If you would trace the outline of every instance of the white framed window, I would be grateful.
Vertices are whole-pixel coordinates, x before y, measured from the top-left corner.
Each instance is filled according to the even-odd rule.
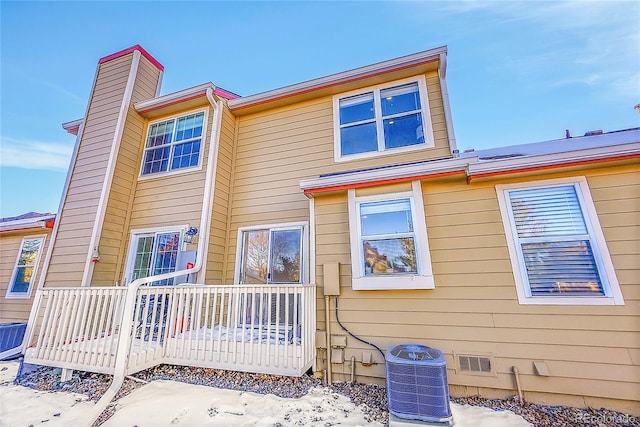
[[[137,279],[176,271],[181,253],[184,248],[183,237],[188,226],[165,227],[152,229],[132,230],[125,279],[126,283],[130,283]],[[168,279],[152,283],[154,285],[174,285],[174,279]]]
[[[236,264],[235,283],[246,284],[274,284],[309,283],[308,255],[309,251],[308,222],[296,222],[292,223],[264,225],[239,228],[236,256]]]
[[[198,111],[150,123],[148,127],[140,174],[141,177],[153,176],[196,168],[201,165],[202,151],[204,139],[203,133],[206,128],[206,111]]]
[[[31,294],[32,288],[36,275],[40,257],[46,236],[23,237],[6,295],[6,298],[29,298]]]
[[[624,301],[585,177],[575,177],[506,185],[497,185],[496,189],[513,269],[519,304],[612,305],[623,305]]]
[[[355,189],[350,189],[348,194],[351,255],[352,259],[352,287],[356,290],[409,289],[431,289],[435,287],[431,264],[421,186],[420,181],[413,181],[411,191],[368,196],[357,196]]]
[[[334,123],[334,154],[336,162],[377,156],[386,154],[434,147],[433,135],[425,76],[411,78],[334,96],[333,101]]]

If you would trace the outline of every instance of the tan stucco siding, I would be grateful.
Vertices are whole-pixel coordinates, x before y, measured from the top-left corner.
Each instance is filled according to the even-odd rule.
[[[114,173],[109,192],[104,220],[101,228],[99,246],[100,262],[95,265],[91,281],[91,286],[112,286],[116,283],[121,281],[123,264],[125,256],[124,251],[128,225],[135,188],[139,173],[142,149],[144,143],[145,125],[145,120],[130,106],[127,113],[119,148],[116,157]],[[131,96],[131,103],[151,98],[155,95],[159,81],[159,70],[145,58],[141,56]]]
[[[58,218],[59,227],[46,279],[45,286],[79,286],[82,280],[104,181],[113,139],[113,134],[117,121],[128,78],[133,56],[127,55],[100,65],[91,96],[75,164],[71,165],[73,171],[64,203]]]
[[[511,263],[496,195],[495,182],[467,183],[462,179],[422,182],[429,243],[436,289],[421,291],[352,291],[351,286],[351,269],[347,201],[345,194],[316,197],[316,240],[318,283],[322,284],[322,263],[339,260],[341,277],[340,319],[352,332],[384,348],[398,343],[419,342],[441,349],[447,356],[450,383],[455,386],[498,389],[514,394],[512,366],[519,367],[523,389],[540,400],[548,399],[543,393],[554,393],[574,396],[572,403],[586,405],[608,399],[608,405],[623,409],[640,399],[640,323],[638,245],[638,222],[640,206],[640,174],[633,166],[594,169],[580,175],[587,177],[596,209],[625,300],[625,306],[584,306],[522,305],[518,303]],[[495,375],[470,375],[457,372],[456,354],[491,356]],[[384,366],[359,367],[358,374],[380,382],[384,377]],[[363,351],[376,351],[349,338],[345,359],[355,356],[358,361]],[[535,376],[532,361],[546,361],[551,377]],[[543,179],[578,175],[563,173],[534,178]],[[499,181],[505,183],[528,181],[530,177]],[[337,324],[332,324],[333,333],[342,333]],[[324,319],[324,313],[320,311],[317,319]],[[318,328],[324,328],[324,322],[318,321]],[[342,371],[334,365],[334,373]],[[332,320],[336,316],[332,305]]]
[[[224,262],[227,234],[231,179],[233,167],[233,151],[235,136],[236,120],[227,107],[223,108],[218,151],[218,157],[214,185],[213,202],[206,271],[206,283],[214,284],[231,283],[232,279],[224,278]]]
[[[45,256],[47,250],[51,240],[51,229],[37,229],[35,230],[29,230],[5,233],[0,236],[0,323],[13,322],[25,322],[28,320],[32,304],[40,277]],[[35,270],[35,275],[31,290],[31,294],[29,298],[6,298],[7,293],[16,264],[22,242],[24,238],[38,237],[45,236],[44,244],[40,247],[39,254],[39,260]]]

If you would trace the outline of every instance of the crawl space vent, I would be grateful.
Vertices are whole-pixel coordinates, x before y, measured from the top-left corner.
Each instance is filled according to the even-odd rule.
[[[491,362],[489,357],[476,356],[466,355],[460,355],[458,359],[459,363],[460,371],[473,372],[488,373],[492,373]]]
[[[451,420],[446,364],[444,357],[440,351],[420,344],[402,344],[389,348],[386,353],[387,389],[389,408],[390,413],[400,418],[434,422],[447,422]]]

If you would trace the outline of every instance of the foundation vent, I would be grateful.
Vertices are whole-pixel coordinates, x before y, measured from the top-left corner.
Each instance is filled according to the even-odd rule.
[[[483,373],[492,373],[492,368],[491,360],[489,357],[481,356],[463,355],[459,355],[458,359],[459,363],[460,371]]]

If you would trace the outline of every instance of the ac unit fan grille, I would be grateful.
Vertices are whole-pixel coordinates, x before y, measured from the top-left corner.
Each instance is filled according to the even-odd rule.
[[[440,357],[430,359],[418,360],[404,360],[391,356],[389,351],[386,365],[387,371],[387,389],[389,404],[389,412],[398,417],[426,421],[444,421],[451,418],[446,367],[443,355],[435,349]]]

